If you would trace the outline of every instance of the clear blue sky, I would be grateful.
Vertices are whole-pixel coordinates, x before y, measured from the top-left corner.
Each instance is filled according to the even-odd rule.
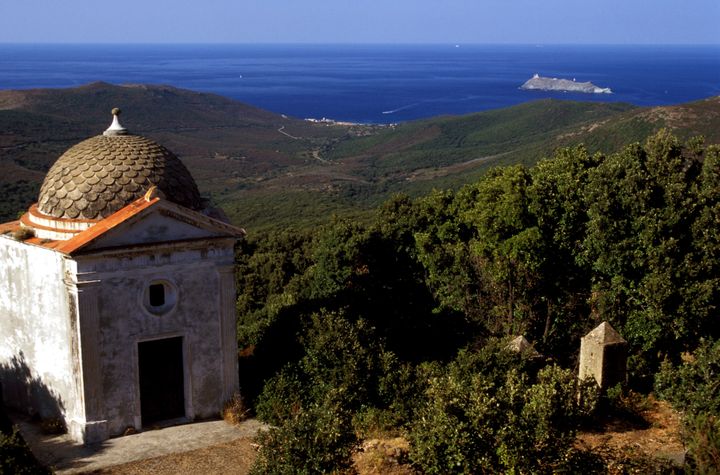
[[[47,43],[60,42],[83,43],[448,43],[714,43],[720,43],[720,0],[252,0],[0,0],[0,42]]]

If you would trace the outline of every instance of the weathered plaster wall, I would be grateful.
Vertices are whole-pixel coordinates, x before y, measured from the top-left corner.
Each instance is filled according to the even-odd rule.
[[[92,350],[93,337],[83,346],[85,354],[97,354],[98,368],[86,371],[86,388],[93,387],[93,378],[97,378],[98,393],[85,396],[103,401],[100,407],[88,409],[89,413],[96,411],[98,420],[106,420],[109,435],[121,434],[127,427],[141,428],[137,350],[138,342],[182,335],[184,342],[186,416],[191,419],[218,416],[224,402],[237,388],[237,350],[235,337],[234,286],[232,271],[234,256],[232,241],[222,240],[182,245],[154,246],[143,251],[109,252],[77,258],[79,298],[81,309],[81,326],[85,334],[96,334],[96,349]],[[176,306],[166,314],[158,316],[144,309],[143,297],[148,286],[155,280],[169,281],[177,291]]]
[[[77,305],[72,282],[75,269],[74,262],[53,251],[16,241],[6,236],[0,236],[0,371],[6,403],[19,409],[37,413],[42,417],[55,417],[63,413],[70,419],[80,417],[82,412],[82,404],[78,397],[77,383],[80,373],[74,356],[77,352]]]

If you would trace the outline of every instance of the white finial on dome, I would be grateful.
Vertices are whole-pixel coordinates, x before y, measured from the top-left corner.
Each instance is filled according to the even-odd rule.
[[[102,134],[106,136],[127,135],[127,129],[123,127],[120,123],[118,118],[121,112],[120,108],[113,108],[112,110],[113,120],[110,127]]]

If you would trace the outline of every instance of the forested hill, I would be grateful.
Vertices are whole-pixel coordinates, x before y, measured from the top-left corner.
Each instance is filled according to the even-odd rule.
[[[156,85],[117,85],[94,83],[75,88],[10,91],[0,91],[0,220],[12,219],[34,200],[47,168],[70,146],[107,128],[111,107],[123,108],[123,124],[134,132],[151,137],[175,152],[188,165],[202,192],[224,208],[233,221],[253,231],[295,224],[301,226],[323,222],[332,214],[364,213],[397,191],[419,196],[434,188],[454,188],[477,179],[491,166],[516,163],[531,164],[560,147],[583,143],[592,151],[612,152],[633,141],[642,141],[659,128],[668,128],[681,138],[701,134],[711,142],[720,142],[720,97],[673,107],[641,108],[619,103],[585,103],[544,99],[509,108],[455,117],[442,117],[390,126],[312,123],[268,112],[221,96]]]
[[[80,87],[64,89],[7,90],[0,92],[0,145],[3,149],[3,167],[12,162],[30,176],[38,176],[32,171],[43,171],[68,147],[88,137],[102,133],[111,121],[110,109],[119,106],[123,111],[122,122],[131,132],[146,135],[162,143],[184,159],[211,158],[234,156],[243,157],[243,167],[248,174],[261,174],[270,169],[294,163],[292,157],[297,148],[292,138],[278,132],[279,128],[285,127],[302,136],[326,138],[333,135],[330,131],[301,120],[285,117],[220,96],[159,85],[126,85],[120,86],[97,82]],[[199,170],[204,169],[200,163],[190,165]],[[228,170],[217,170],[222,174]]]
[[[220,187],[235,188],[305,162],[297,158],[314,139],[324,143],[329,139],[347,133],[347,129],[331,129],[266,111],[220,96],[159,85],[115,85],[97,82],[75,88],[59,89],[11,90],[0,91],[0,195],[4,202],[0,209],[0,219],[12,218],[34,200],[47,170],[64,151],[80,141],[103,132],[110,125],[112,108],[119,107],[123,110],[122,122],[131,132],[145,135],[161,143],[181,157],[199,183],[201,190],[206,196]],[[301,144],[291,137],[293,133],[308,138]]]
[[[311,230],[271,232],[261,238],[243,241],[236,256],[241,379],[245,396],[261,419],[275,427],[261,442],[254,473],[291,473],[311,464],[327,473],[348,466],[359,436],[373,439],[379,434],[400,434],[408,440],[408,460],[422,473],[680,473],[657,452],[646,452],[646,458],[609,444],[594,453],[576,440],[578,427],[586,427],[607,440],[607,428],[650,427],[644,415],[656,396],[683,410],[686,473],[714,473],[720,459],[720,388],[717,377],[720,366],[720,291],[720,147],[693,138],[684,143],[663,130],[639,144],[631,142],[612,154],[589,154],[583,146],[562,149],[536,165],[495,167],[480,179],[455,191],[436,191],[414,200],[400,194],[386,201],[366,224],[339,218]],[[578,353],[581,337],[606,321],[627,340],[627,357],[605,375],[626,367],[627,373],[599,399],[595,379],[578,386]],[[523,356],[507,350],[509,340],[523,334],[534,347]]]

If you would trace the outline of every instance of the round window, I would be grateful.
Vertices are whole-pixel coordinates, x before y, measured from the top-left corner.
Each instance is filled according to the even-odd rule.
[[[177,291],[175,286],[170,282],[166,280],[153,280],[145,288],[143,299],[143,305],[147,311],[154,315],[163,315],[168,313],[175,307],[177,300]]]

